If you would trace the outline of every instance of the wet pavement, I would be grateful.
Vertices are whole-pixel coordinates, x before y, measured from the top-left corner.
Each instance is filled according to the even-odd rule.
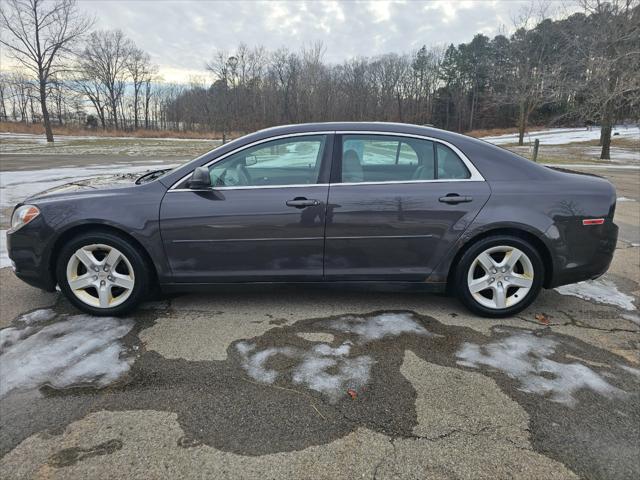
[[[638,478],[640,471],[640,304],[638,175],[613,171],[605,173],[616,183],[619,195],[631,200],[619,202],[615,220],[621,227],[621,239],[610,271],[600,282],[585,284],[568,291],[544,291],[536,303],[516,317],[491,321],[471,316],[453,299],[434,295],[354,292],[289,288],[176,296],[149,303],[128,319],[94,318],[79,314],[58,294],[45,294],[18,282],[7,268],[0,270],[0,397],[0,477],[5,478],[363,478]]]

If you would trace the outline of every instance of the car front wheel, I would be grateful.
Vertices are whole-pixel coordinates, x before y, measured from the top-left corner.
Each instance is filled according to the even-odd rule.
[[[542,286],[544,269],[542,260],[536,249],[527,241],[518,237],[503,235],[482,239],[470,247],[463,255],[456,270],[455,287],[460,298],[469,309],[478,314],[488,317],[503,317],[516,314],[531,304],[539,293]]]
[[[124,315],[136,307],[144,298],[148,289],[149,277],[147,265],[139,250],[123,237],[109,232],[93,232],[82,234],[74,238],[63,247],[59,253],[56,272],[59,286],[69,301],[79,309],[89,314],[101,316],[113,316]]]

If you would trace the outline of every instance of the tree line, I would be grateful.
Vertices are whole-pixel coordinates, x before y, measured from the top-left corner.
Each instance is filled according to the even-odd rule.
[[[325,61],[322,43],[294,51],[285,48],[273,51],[241,44],[232,52],[216,51],[206,66],[211,78],[193,78],[188,84],[172,85],[161,82],[150,58],[119,30],[93,30],[93,23],[79,13],[75,0],[8,0],[0,16],[1,25],[10,33],[2,43],[24,68],[24,72],[5,73],[0,80],[0,119],[44,122],[48,140],[52,141],[51,122],[81,124],[89,127],[122,130],[141,128],[222,132],[224,136],[280,124],[322,121],[392,121],[430,125],[460,132],[481,129],[518,127],[520,145],[530,124],[561,125],[601,125],[602,158],[608,158],[612,125],[623,120],[638,121],[640,106],[640,10],[637,0],[582,0],[582,11],[556,21],[527,11],[516,22],[513,34],[490,37],[477,33],[470,42],[446,47],[423,47],[411,53],[396,53],[350,59],[336,65]]]

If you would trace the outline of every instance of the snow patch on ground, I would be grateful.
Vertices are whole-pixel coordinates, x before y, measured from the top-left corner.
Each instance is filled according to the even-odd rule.
[[[636,200],[632,198],[628,198],[623,196],[617,198],[617,202],[636,202]]]
[[[289,377],[294,384],[301,385],[325,395],[333,402],[337,401],[349,388],[357,390],[366,384],[370,376],[370,369],[374,362],[372,358],[366,355],[350,358],[351,344],[346,342],[337,347],[333,347],[327,344],[316,344],[309,350],[290,347],[272,347],[262,350],[256,350],[256,345],[246,342],[240,342],[235,346],[241,357],[241,364],[249,376],[261,383],[272,384],[280,377]],[[278,355],[297,360],[297,364],[282,371],[270,368],[265,365],[267,361]]]
[[[117,380],[129,370],[133,359],[123,357],[124,347],[121,340],[132,328],[134,324],[131,320],[106,317],[102,318],[85,315],[62,316],[60,321],[43,326],[38,324],[52,319],[51,310],[35,311],[20,318],[27,326],[23,328],[11,327],[0,330],[0,397],[4,396],[14,390],[25,390],[38,388],[46,385],[56,388],[62,388],[79,385],[106,386]]]
[[[499,371],[520,382],[520,391],[546,396],[552,401],[572,406],[577,403],[575,392],[584,389],[589,389],[609,399],[626,393],[610,384],[597,372],[580,363],[562,363],[547,358],[554,354],[558,342],[548,338],[541,338],[529,333],[522,333],[482,346],[466,342],[456,354],[459,365],[474,368],[485,366]]]
[[[413,334],[425,336],[436,336],[428,331],[414,319],[412,314],[408,313],[385,313],[378,315],[369,317],[347,316],[329,322],[329,328],[346,333],[357,334],[359,343],[367,343],[371,341],[378,340],[390,336],[398,336],[404,334]]]
[[[639,316],[635,314],[622,314],[622,318],[623,318],[639,326],[640,326],[640,316]]]
[[[250,377],[261,383],[272,384],[281,378],[289,378],[293,384],[300,385],[326,395],[333,403],[345,395],[348,389],[358,390],[368,382],[374,360],[368,355],[353,356],[352,351],[355,344],[361,345],[389,337],[395,337],[405,334],[419,335],[429,337],[437,336],[423,327],[410,313],[386,313],[370,316],[346,316],[323,323],[323,327],[355,336],[353,341],[348,340],[335,347],[326,342],[315,342],[302,334],[297,334],[314,344],[307,349],[296,347],[270,347],[259,350],[255,344],[247,342],[240,342],[235,346],[241,358],[241,365]],[[277,355],[290,359],[282,371],[275,368]]]
[[[244,342],[240,342],[235,346],[242,357],[242,365],[250,376],[261,383],[272,384],[278,378],[279,372],[275,370],[266,368],[265,363],[271,358],[277,355],[283,355],[287,357],[294,357],[298,351],[288,347],[279,348],[273,347],[252,353],[255,349],[255,345]]]
[[[56,314],[52,309],[39,309],[32,312],[21,315],[17,320],[17,321],[29,326],[34,324],[46,322],[55,318]]]
[[[618,364],[618,367],[631,374],[639,378],[640,380],[640,369],[635,368],[627,366],[628,365]]]
[[[575,284],[567,285],[555,288],[558,293],[577,297],[589,301],[593,301],[616,306],[623,309],[631,311],[636,310],[634,303],[634,297],[619,291],[615,283],[610,280],[604,278],[600,278],[595,280],[580,282]]]

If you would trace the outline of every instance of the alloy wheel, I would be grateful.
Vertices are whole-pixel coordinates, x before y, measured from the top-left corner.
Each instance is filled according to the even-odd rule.
[[[524,252],[513,246],[502,245],[489,248],[478,255],[471,264],[467,276],[467,285],[472,296],[480,305],[495,310],[500,310],[511,307],[521,302],[527,295],[533,286],[534,276],[534,270],[532,262]]]
[[[73,294],[85,304],[102,309],[115,307],[125,302],[133,291],[135,284],[135,277],[133,268],[131,263],[122,252],[111,246],[103,244],[91,244],[79,248],[69,259],[66,270],[66,279]]]

